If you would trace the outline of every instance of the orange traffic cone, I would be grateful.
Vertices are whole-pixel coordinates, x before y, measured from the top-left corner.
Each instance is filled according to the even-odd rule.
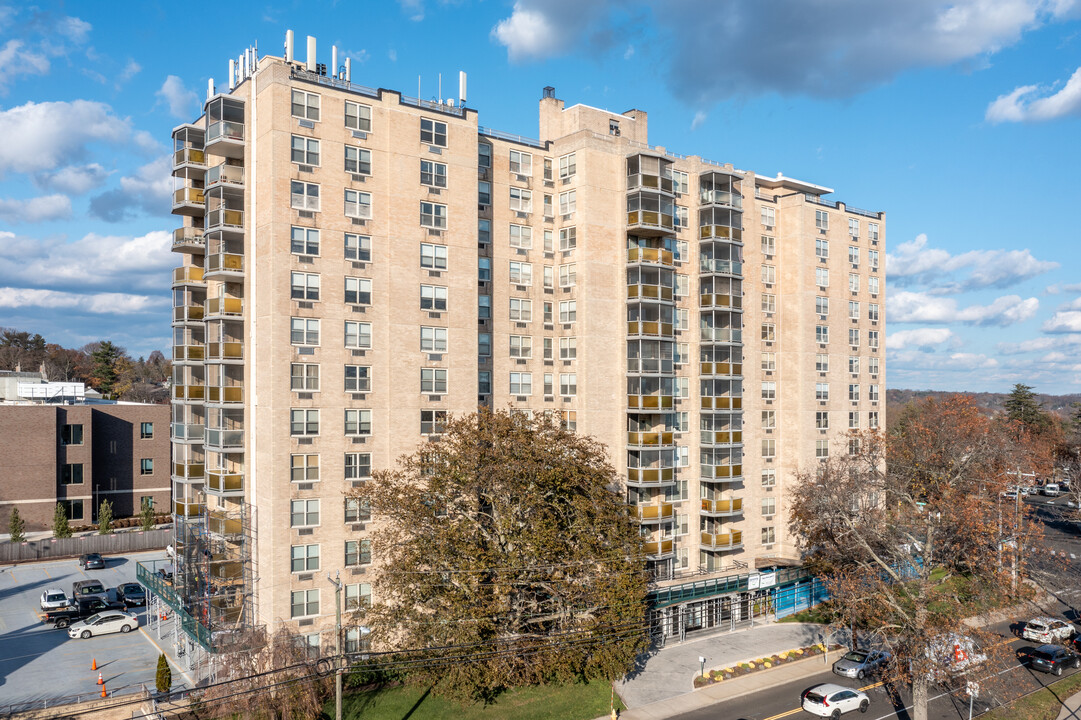
[[[93,660],[92,658],[92,664],[91,669],[92,671],[97,670],[96,659],[95,657]]]
[[[106,688],[104,684],[102,686],[101,697],[106,699],[107,695]]]
[[[104,682],[103,677],[101,672],[99,672],[99,677],[97,683],[99,685],[104,685]]]

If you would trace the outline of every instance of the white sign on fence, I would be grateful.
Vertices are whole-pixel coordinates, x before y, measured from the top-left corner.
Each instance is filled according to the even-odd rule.
[[[762,588],[773,587],[776,583],[776,572],[759,573],[760,581],[759,587]]]

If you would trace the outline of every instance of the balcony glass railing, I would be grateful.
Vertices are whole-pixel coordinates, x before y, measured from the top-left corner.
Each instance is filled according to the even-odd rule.
[[[245,134],[245,128],[243,123],[227,121],[217,121],[209,124],[206,134],[206,143],[208,146],[211,142],[221,140],[230,140],[243,141]]]
[[[205,346],[201,344],[193,345],[174,345],[172,349],[173,361],[201,361],[205,359]]]
[[[731,409],[735,410],[742,409],[742,398],[738,397],[701,397],[701,408],[704,410],[724,410]]]
[[[701,479],[705,481],[714,481],[727,482],[735,480],[742,476],[742,465],[712,465],[704,464],[700,466]]]
[[[203,189],[199,188],[186,187],[175,190],[173,196],[173,206],[186,205],[199,205],[204,204],[205,198]]]
[[[219,511],[212,510],[208,511],[207,522],[207,528],[210,533],[221,536],[232,536],[241,534],[243,531],[243,526],[240,519],[227,516],[223,513]]]
[[[700,226],[700,238],[704,239],[711,238],[730,240],[738,242],[742,242],[742,230],[739,228],[734,228],[722,225],[704,224]]]
[[[173,465],[173,476],[180,479],[200,479],[204,478],[205,465],[201,462],[196,463],[192,462],[175,462]]]
[[[700,375],[742,376],[742,363],[736,363],[718,362],[714,363],[704,362],[700,364]]]
[[[233,386],[210,386],[206,388],[206,400],[210,403],[223,403],[236,404],[243,403],[244,399],[243,385],[235,385]]]
[[[742,208],[742,197],[740,194],[721,190],[715,190],[703,189],[700,194],[701,204],[706,205],[712,204],[728,206],[738,209]]]
[[[177,500],[174,504],[175,514],[182,517],[195,517],[201,515],[204,509],[204,504],[197,502],[186,502]]]
[[[738,549],[742,547],[742,531],[737,531],[726,533],[711,533],[702,531],[700,542],[703,549],[712,550],[727,550]]]
[[[243,344],[240,342],[211,342],[206,344],[206,359],[213,360],[242,360],[244,356],[243,351]]]
[[[205,425],[200,424],[171,423],[171,436],[174,441],[182,442],[185,441],[200,441],[204,438]]]
[[[654,446],[669,445],[673,444],[673,432],[628,432],[627,437],[627,442],[629,445],[642,446]]]
[[[628,468],[627,473],[627,479],[628,483],[636,485],[661,485],[674,483],[674,468]]]
[[[185,266],[183,267],[174,268],[173,275],[173,284],[204,284],[203,268],[194,266]]]
[[[226,473],[223,471],[207,471],[207,475],[205,487],[205,491],[222,494],[235,493],[242,494],[244,490],[243,485],[243,475],[236,473]]]
[[[700,272],[704,274],[723,274],[741,276],[743,273],[742,262],[707,258],[700,259]]]
[[[204,316],[204,308],[200,305],[173,307],[173,322],[186,322],[201,321]]]
[[[700,297],[700,306],[708,308],[712,307],[730,309],[742,309],[742,297],[729,294],[702,294]]]
[[[701,499],[701,513],[719,516],[729,516],[742,514],[742,499]]]
[[[201,149],[190,147],[174,150],[173,163],[174,167],[185,165],[205,166],[205,152]]]
[[[647,556],[654,557],[668,555],[674,553],[674,542],[671,538],[657,541],[647,541],[643,543],[644,550]]]
[[[658,248],[628,248],[628,263],[645,263],[658,264],[668,266],[673,266],[673,253],[669,250]]]
[[[650,321],[629,321],[627,328],[628,335],[643,335],[663,337],[674,337],[674,326],[671,322],[666,323]]]
[[[742,343],[742,330],[737,329],[708,327],[700,327],[700,341],[708,343]]]
[[[669,409],[673,407],[673,396],[669,395],[628,395],[628,408],[633,409]]]
[[[230,316],[238,316],[242,315],[243,309],[243,301],[239,298],[208,298],[205,302],[205,316],[212,316],[225,315]]]
[[[207,212],[206,217],[206,225],[208,229],[222,228],[231,229],[239,229],[243,228],[244,214],[242,210],[221,208],[217,208]]]
[[[213,429],[207,428],[205,436],[205,446],[208,448],[242,448],[244,444],[244,429],[229,430]]]
[[[229,272],[234,273],[243,273],[244,269],[244,256],[239,254],[225,253],[206,254],[205,263],[205,273]]]
[[[205,184],[208,188],[214,185],[221,184],[225,184],[237,186],[243,186],[244,182],[244,166],[230,165],[222,163],[208,169],[205,180]]]
[[[660,503],[656,503],[633,506],[629,508],[631,515],[641,522],[654,522],[664,520],[671,520],[674,516],[674,507],[673,503],[664,502]]]
[[[179,400],[191,400],[202,401],[205,396],[205,386],[201,385],[173,385],[173,398]]]
[[[628,286],[628,290],[627,295],[628,299],[643,298],[664,300],[665,301],[672,301],[674,294],[673,288],[669,286],[649,285],[632,284]]]
[[[629,228],[641,230],[658,230],[672,231],[674,227],[674,220],[672,214],[646,210],[634,210],[628,212],[628,218],[627,223]]]
[[[174,230],[173,235],[173,247],[205,247],[205,240],[202,228],[188,227],[182,227]]]
[[[724,445],[742,443],[742,431],[713,431],[703,430],[701,433],[701,442],[705,444]]]
[[[640,189],[657,190],[670,194],[674,192],[674,185],[672,177],[641,173],[628,174],[628,190]]]

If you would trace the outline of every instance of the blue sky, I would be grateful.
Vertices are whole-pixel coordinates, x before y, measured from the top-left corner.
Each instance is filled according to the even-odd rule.
[[[1021,381],[1049,393],[1081,392],[1081,236],[1081,0],[914,0],[883,4],[864,0],[579,0],[340,2],[229,3],[197,8],[169,2],[4,4],[0,2],[0,326],[40,332],[50,341],[73,347],[109,338],[138,356],[169,346],[169,232],[179,223],[169,215],[169,132],[174,125],[196,117],[210,76],[223,86],[229,58],[258,43],[261,54],[281,54],[285,29],[318,37],[321,61],[329,63],[331,43],[353,61],[353,81],[415,94],[434,98],[440,72],[448,96],[461,69],[469,73],[469,101],[486,127],[535,137],[541,87],[553,84],[560,98],[621,112],[633,107],[650,112],[650,142],[772,176],[779,173],[837,189],[834,197],[861,208],[887,211],[888,387],[1000,392]]]

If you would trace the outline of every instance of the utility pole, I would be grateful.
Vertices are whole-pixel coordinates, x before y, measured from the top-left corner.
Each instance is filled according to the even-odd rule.
[[[341,592],[340,571],[333,579],[328,572],[328,581],[335,586],[336,616],[336,636],[335,651],[336,655],[335,674],[335,720],[342,720],[342,635],[341,612]]]
[[[1018,465],[1015,471],[1008,471],[1004,474],[1016,477],[1015,518],[1015,543],[1011,573],[1011,592],[1015,594],[1017,589],[1018,569],[1019,561],[1022,550],[1021,536],[1023,524],[1023,514],[1021,510],[1021,479],[1027,477],[1035,479],[1036,473],[1023,473]]]

